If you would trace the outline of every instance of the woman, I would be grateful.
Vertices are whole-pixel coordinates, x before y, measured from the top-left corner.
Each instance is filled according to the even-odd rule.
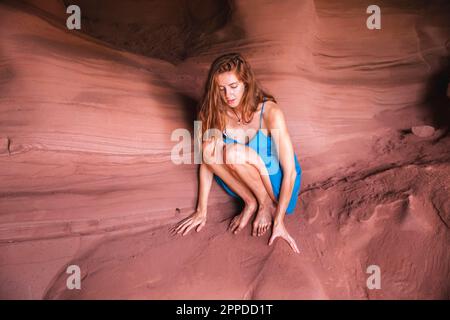
[[[174,232],[185,235],[194,227],[198,233],[207,221],[207,200],[213,179],[231,195],[244,201],[243,211],[232,219],[229,229],[235,234],[244,228],[256,212],[252,225],[252,236],[262,236],[273,225],[272,234],[269,241],[270,246],[277,237],[285,239],[297,254],[299,251],[295,241],[287,231],[283,221],[284,215],[294,212],[300,188],[301,170],[288,133],[283,112],[277,105],[274,97],[264,91],[258,84],[248,63],[239,53],[224,54],[215,60],[210,69],[200,110],[202,149],[203,160],[199,173],[199,195],[197,209],[191,216],[181,221],[173,228]]]

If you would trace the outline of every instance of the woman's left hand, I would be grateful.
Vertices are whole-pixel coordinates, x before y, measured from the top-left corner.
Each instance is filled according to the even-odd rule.
[[[272,245],[273,241],[278,237],[280,237],[287,241],[289,245],[290,245],[294,252],[299,253],[299,250],[297,246],[296,242],[288,232],[286,228],[285,227],[284,223],[281,222],[273,225],[272,234],[269,241],[269,246]]]

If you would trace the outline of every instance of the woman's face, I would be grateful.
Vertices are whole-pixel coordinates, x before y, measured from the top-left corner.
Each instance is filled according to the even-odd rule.
[[[245,91],[245,86],[243,82],[239,80],[234,71],[229,71],[222,73],[218,74],[217,81],[221,95],[224,100],[230,107],[234,108],[238,107],[242,99],[243,95]]]

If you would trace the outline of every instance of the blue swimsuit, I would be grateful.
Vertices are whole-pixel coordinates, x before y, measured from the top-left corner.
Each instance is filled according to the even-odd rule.
[[[280,165],[275,147],[272,141],[272,137],[264,134],[261,130],[261,125],[263,116],[265,100],[264,98],[261,112],[259,128],[255,136],[247,143],[245,145],[255,150],[264,162],[268,172],[275,197],[278,201],[283,175],[281,165]],[[293,213],[297,202],[300,189],[302,171],[296,155],[294,154],[295,165],[297,174],[290,201],[286,210],[286,214],[290,214]],[[214,177],[218,184],[222,186],[227,193],[236,198],[241,199],[236,193],[229,188],[221,178],[214,174]],[[228,144],[231,143],[240,143],[233,139],[228,137],[223,133],[224,142]]]

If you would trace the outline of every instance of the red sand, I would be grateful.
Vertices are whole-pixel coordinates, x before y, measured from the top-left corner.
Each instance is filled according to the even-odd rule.
[[[149,19],[145,2],[136,2],[133,19],[148,28],[171,21],[175,27],[169,44],[154,34],[128,47],[125,40],[130,31],[114,32],[130,21],[117,21],[118,0],[99,11],[80,0],[83,14],[94,19],[91,26],[105,42],[65,28],[65,10],[60,1],[31,1],[27,4],[0,3],[0,298],[5,299],[93,299],[100,298],[177,299],[287,299],[359,299],[450,298],[450,192],[450,138],[444,125],[448,124],[448,99],[433,79],[449,79],[443,58],[448,54],[449,23],[445,16],[450,7],[420,7],[412,1],[404,8],[388,0],[382,8],[382,30],[367,30],[365,6],[354,0],[338,5],[336,1],[272,1],[258,6],[256,0],[236,3],[229,14],[219,4],[185,8],[194,12],[188,25],[170,4],[160,8]],[[170,135],[175,128],[190,128],[209,64],[218,54],[237,50],[247,56],[263,86],[275,95],[285,113],[295,149],[303,169],[302,191],[296,213],[285,220],[302,253],[295,255],[281,239],[267,247],[269,235],[259,238],[250,237],[250,226],[237,236],[225,232],[231,217],[239,211],[231,199],[215,184],[210,195],[207,226],[200,232],[171,238],[168,228],[193,211],[197,198],[197,165],[174,165],[170,160]],[[80,265],[83,277],[81,290],[67,290],[65,269],[72,264]],[[381,270],[381,290],[367,290],[367,266],[378,265]],[[218,12],[225,12],[216,26],[205,23]],[[182,28],[192,28],[193,38],[185,37]],[[162,47],[149,49],[148,42],[155,40]],[[126,50],[150,55],[137,55]]]

